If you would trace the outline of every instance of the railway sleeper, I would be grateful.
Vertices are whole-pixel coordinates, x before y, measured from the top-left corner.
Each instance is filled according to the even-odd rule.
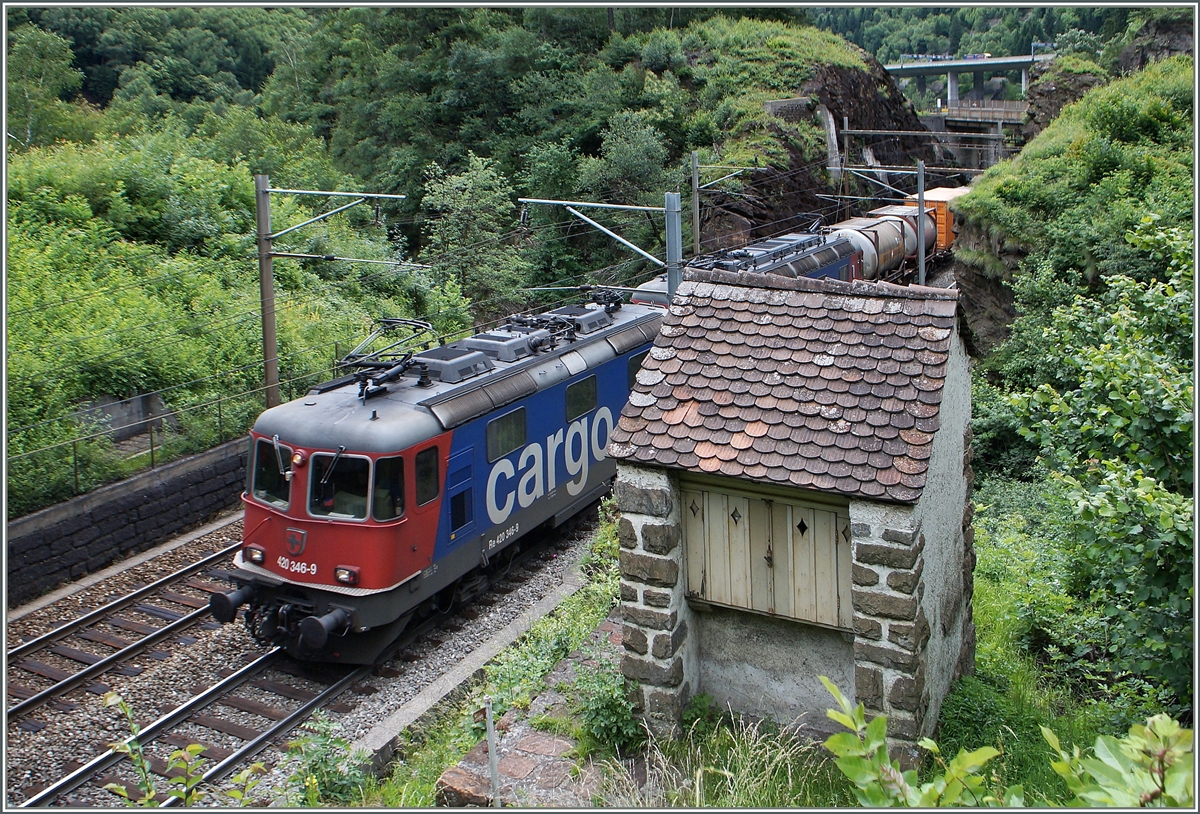
[[[131,799],[138,799],[140,795],[136,782],[129,781],[115,774],[107,774],[98,779],[98,785],[101,789],[110,784],[124,788]],[[164,792],[156,792],[154,800],[160,805],[170,799],[170,795]],[[68,798],[68,805],[75,807],[87,807],[86,803]],[[121,796],[115,791],[110,791],[115,796]]]

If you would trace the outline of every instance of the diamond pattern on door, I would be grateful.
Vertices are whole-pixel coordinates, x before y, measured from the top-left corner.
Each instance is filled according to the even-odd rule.
[[[688,596],[708,602],[845,629],[853,628],[851,600],[851,540],[847,507],[842,506],[765,498],[756,495],[698,485],[684,488],[683,503],[688,509],[683,518]],[[705,522],[704,517],[727,518],[716,523]]]

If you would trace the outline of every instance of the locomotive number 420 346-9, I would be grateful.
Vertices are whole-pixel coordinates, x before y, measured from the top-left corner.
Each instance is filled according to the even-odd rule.
[[[487,546],[488,550],[493,549],[499,545],[515,536],[519,531],[519,523],[513,525],[502,532],[494,539],[490,541]]]
[[[278,566],[285,571],[307,575],[316,575],[317,571],[317,563],[308,563],[292,560],[281,555],[277,560]]]

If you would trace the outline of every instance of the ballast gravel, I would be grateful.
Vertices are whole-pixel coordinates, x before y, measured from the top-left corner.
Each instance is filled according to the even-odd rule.
[[[561,584],[570,564],[578,561],[588,546],[593,526],[587,523],[549,548],[535,564],[521,569],[529,577],[506,594],[493,592],[462,615],[448,614],[447,622],[459,630],[439,629],[397,654],[388,665],[398,676],[372,676],[364,682],[366,694],[349,693],[341,698],[354,706],[348,713],[327,713],[341,727],[337,734],[350,742],[357,741]],[[32,715],[46,726],[35,733],[10,725],[6,740],[6,806],[20,805],[31,786],[51,782],[103,751],[105,745],[129,736],[119,710],[105,707],[101,697],[79,690],[69,697],[82,711],[62,712],[46,706]],[[140,725],[146,725],[187,700],[199,686],[211,686],[220,668],[237,669],[267,651],[253,641],[240,622],[207,631],[193,628],[190,634],[199,640],[189,648],[172,648],[171,657],[163,662],[143,657],[135,662],[146,670],[136,677],[105,675],[102,680],[127,701]],[[117,595],[178,570],[200,556],[219,550],[241,539],[241,522],[232,523],[113,575],[34,611],[13,610],[20,617],[7,625],[9,649],[20,641],[15,636],[34,637],[108,602]],[[293,770],[282,744],[273,744],[257,757],[269,768],[251,794],[255,805],[288,805],[288,778]],[[120,798],[102,789],[83,787],[70,795],[70,805],[124,807]],[[216,747],[233,748],[241,743],[234,737],[196,727],[188,733]],[[227,720],[258,728],[265,726],[262,718],[222,706],[216,713]],[[148,750],[153,756],[165,759],[171,748],[157,745]],[[271,696],[246,689],[243,694],[271,704]],[[211,794],[201,805],[220,805],[223,799]],[[289,675],[287,682],[303,687],[303,680]]]

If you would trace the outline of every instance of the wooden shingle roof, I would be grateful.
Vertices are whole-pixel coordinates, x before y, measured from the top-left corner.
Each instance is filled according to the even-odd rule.
[[[957,303],[956,291],[875,283],[786,278],[767,274],[688,270],[611,437],[610,452],[618,460],[889,501],[914,502],[921,496],[939,414]]]

